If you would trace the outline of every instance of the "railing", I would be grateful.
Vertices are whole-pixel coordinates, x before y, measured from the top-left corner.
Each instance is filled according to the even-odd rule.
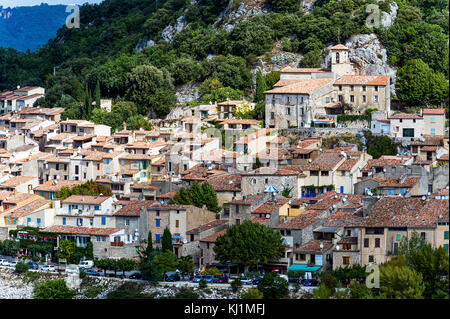
[[[124,246],[124,242],[112,242],[110,243],[112,247],[122,247]]]

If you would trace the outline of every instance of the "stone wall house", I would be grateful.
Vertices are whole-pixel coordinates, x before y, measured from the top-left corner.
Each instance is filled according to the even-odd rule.
[[[390,133],[391,137],[398,138],[406,138],[410,140],[414,138],[420,138],[424,133],[424,122],[423,117],[418,114],[397,113],[399,114],[392,115],[389,119],[390,121]]]
[[[207,179],[207,181],[216,192],[217,196],[218,202],[219,207],[222,207],[224,203],[227,203],[234,200],[238,200],[242,199],[241,186],[241,180],[242,178],[240,174],[223,174],[225,175],[212,176]]]
[[[256,207],[270,199],[272,195],[268,193],[263,193],[252,196],[243,196],[243,199],[231,201],[223,205],[223,211],[221,214],[221,219],[225,219],[229,220],[229,225],[240,224],[246,220],[252,220],[252,212]]]
[[[63,180],[50,180],[48,181],[43,183],[39,185],[33,189],[34,193],[39,195],[43,197],[48,200],[52,200],[56,199],[56,192],[61,190],[62,187],[66,187],[71,188],[77,185],[81,185],[82,183],[81,181]]]
[[[421,114],[424,120],[424,128],[423,135],[444,135],[445,131],[445,108],[438,108],[436,109],[421,109]]]

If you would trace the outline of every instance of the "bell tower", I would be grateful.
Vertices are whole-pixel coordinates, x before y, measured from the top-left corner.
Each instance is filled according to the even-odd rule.
[[[339,45],[334,46],[330,49],[331,53],[331,70],[335,75],[336,77],[340,77],[343,75],[354,75],[352,63],[350,62],[348,52],[349,54],[349,49],[341,44],[337,44]]]

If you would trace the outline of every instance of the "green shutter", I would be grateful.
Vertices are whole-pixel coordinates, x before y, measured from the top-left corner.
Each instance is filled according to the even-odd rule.
[[[401,235],[399,234],[396,235],[396,240],[399,241],[401,240]]]
[[[449,231],[444,231],[444,239],[449,239]]]
[[[449,245],[448,244],[444,244],[444,248],[448,251],[446,252],[449,252]]]

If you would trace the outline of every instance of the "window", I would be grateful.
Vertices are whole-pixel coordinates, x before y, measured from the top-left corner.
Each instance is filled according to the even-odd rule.
[[[449,237],[449,231],[444,231],[444,239],[447,239],[448,241]]]
[[[101,236],[96,236],[96,241],[99,242],[101,241]]]
[[[354,86],[352,84],[350,87],[351,92],[352,91],[354,91]]]
[[[435,117],[431,117],[430,119],[430,123],[436,123],[436,118]]]
[[[256,184],[256,179],[253,179],[252,182],[254,184]]]
[[[156,219],[156,227],[160,227],[160,219]]]
[[[444,247],[447,251],[448,253],[449,251],[449,244],[445,244],[443,245]]]
[[[299,258],[301,261],[305,261],[306,259],[306,255],[304,254],[299,254]]]
[[[341,176],[345,176],[346,175],[346,171],[342,170],[341,172]]]
[[[321,176],[329,176],[329,171],[321,171]]]
[[[129,219],[125,219],[125,225],[128,226],[130,225],[130,220]]]
[[[100,206],[94,206],[94,210],[100,210]]]
[[[354,102],[354,95],[350,95],[350,102]]]
[[[363,101],[365,104],[366,100],[366,95],[361,96],[363,97]]]
[[[397,173],[396,172],[396,168],[394,165],[391,169],[393,174]]]
[[[274,112],[271,112],[271,119],[274,119]]]
[[[94,221],[91,217],[90,222],[90,226],[93,226],[93,223]]]
[[[105,216],[101,216],[101,225],[106,225],[106,217]]]
[[[156,216],[160,216],[160,211],[158,209],[156,212]]]
[[[369,247],[369,238],[364,238],[364,247],[367,248]]]
[[[380,246],[380,238],[375,238],[375,248],[379,248]]]
[[[362,91],[366,91],[366,86],[364,84],[362,87]]]
[[[326,103],[330,103],[330,97],[326,97],[326,99],[325,97]]]
[[[378,86],[373,87],[375,88],[375,91],[378,91]]]
[[[286,109],[286,114],[289,115],[290,115],[290,109],[288,106]]]
[[[376,94],[374,97],[374,102],[377,103],[378,103],[378,97]]]
[[[269,183],[269,179],[267,178],[265,178],[265,184],[268,184]]]
[[[341,262],[345,265],[349,265],[350,264],[349,257],[350,256],[343,256],[343,262]]]
[[[240,219],[236,219],[236,224],[239,225],[240,223]]]
[[[432,135],[436,135],[436,129],[435,128],[431,128],[430,130],[430,134]]]
[[[318,171],[310,171],[310,176],[318,176]]]
[[[342,91],[342,85],[339,85],[339,91]]]
[[[368,262],[373,263],[374,261],[374,256],[373,255],[369,255],[368,258]]]
[[[179,220],[176,220],[176,224],[175,227],[178,228],[179,226]]]
[[[160,243],[160,234],[155,234],[155,239],[156,243]]]
[[[414,137],[414,128],[403,128],[403,137]]]
[[[66,217],[63,217],[62,220],[62,224],[65,225],[66,225]]]
[[[102,242],[105,242],[106,240],[106,236],[102,236]]]

